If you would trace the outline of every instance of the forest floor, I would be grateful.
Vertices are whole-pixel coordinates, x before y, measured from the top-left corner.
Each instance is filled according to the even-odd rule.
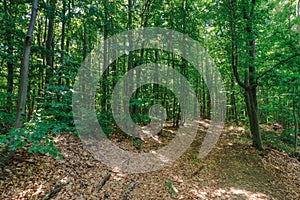
[[[170,166],[158,171],[142,174],[132,174],[128,175],[114,172],[93,158],[91,154],[84,149],[81,141],[70,133],[61,135],[56,138],[56,144],[63,156],[62,160],[52,158],[48,156],[36,154],[30,154],[24,151],[17,151],[9,164],[5,167],[0,175],[0,199],[109,199],[113,200],[120,199],[128,194],[127,199],[139,200],[158,199],[248,199],[284,199],[293,200],[300,199],[300,165],[299,161],[283,153],[273,150],[269,150],[262,155],[250,146],[250,141],[246,136],[245,129],[227,125],[216,146],[207,157],[201,160],[196,159],[205,131],[205,127],[200,127],[196,138],[188,150],[175,162]],[[129,139],[125,137],[121,141],[117,134],[113,134],[110,139],[125,149],[135,151],[147,151],[155,146],[159,147],[157,141],[150,141],[141,144],[141,150],[137,150]],[[161,140],[170,140],[173,136],[167,132],[172,132],[172,128],[166,128],[163,132],[164,138]]]

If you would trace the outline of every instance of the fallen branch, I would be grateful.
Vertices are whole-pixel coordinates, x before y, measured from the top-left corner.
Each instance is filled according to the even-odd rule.
[[[133,189],[136,183],[136,182],[134,179],[128,186],[127,188],[121,197],[120,200],[127,200],[129,194]]]
[[[48,200],[56,196],[61,190],[63,186],[64,185],[56,185],[52,188],[54,189],[49,190],[47,194],[39,198],[39,200]]]
[[[204,166],[200,166],[196,171],[191,174],[191,177],[193,177],[198,174],[198,173],[204,169]]]
[[[101,181],[96,187],[96,192],[97,192],[102,189],[103,185],[104,186],[111,176],[111,174],[109,173],[105,175]]]

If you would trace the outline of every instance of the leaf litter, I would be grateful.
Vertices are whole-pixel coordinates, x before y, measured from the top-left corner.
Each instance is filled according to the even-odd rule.
[[[23,150],[16,151],[13,158],[2,170],[0,177],[0,200],[34,199],[106,199],[110,200],[121,199],[135,199],[139,200],[158,199],[254,199],[272,199],[276,200],[287,199],[293,200],[300,199],[299,193],[300,183],[300,164],[298,160],[290,158],[287,154],[270,149],[261,155],[249,145],[249,140],[240,140],[246,133],[242,127],[227,127],[221,136],[216,146],[205,159],[199,160],[197,155],[207,127],[201,126],[196,138],[188,150],[177,160],[171,165],[161,170],[143,174],[124,174],[115,172],[95,159],[83,146],[79,139],[71,133],[60,134],[56,139],[56,145],[62,154],[62,160],[39,154],[30,154]],[[113,142],[124,149],[136,152],[148,152],[153,149],[157,149],[168,143],[174,136],[176,130],[170,127],[166,127],[158,138],[141,140],[138,147],[133,145],[132,138],[126,137],[120,138],[120,133],[114,133],[109,137]]]

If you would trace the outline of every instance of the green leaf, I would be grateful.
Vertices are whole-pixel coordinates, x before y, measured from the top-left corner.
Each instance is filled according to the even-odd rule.
[[[170,188],[169,193],[175,195],[177,194],[176,191],[175,192],[172,188],[171,190]]]
[[[172,187],[172,183],[167,181],[166,180],[165,185],[166,187],[171,188]]]

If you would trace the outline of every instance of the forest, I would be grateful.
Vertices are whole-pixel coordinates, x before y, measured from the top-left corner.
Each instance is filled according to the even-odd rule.
[[[300,0],[84,0],[0,0],[0,117],[0,199],[218,199],[300,199],[300,150],[299,146],[300,112]]]

